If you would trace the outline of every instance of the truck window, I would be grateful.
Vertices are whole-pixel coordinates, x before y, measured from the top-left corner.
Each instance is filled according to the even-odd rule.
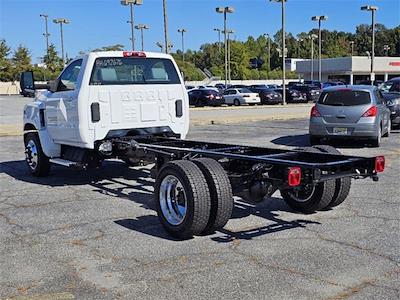
[[[90,85],[115,85],[138,84],[181,84],[178,74],[174,65],[171,60],[167,59],[157,58],[110,57],[109,57],[102,57],[95,60],[90,82]]]
[[[81,67],[82,62],[82,58],[71,63],[64,71],[60,76],[60,81],[57,91],[62,91],[75,90],[78,77]]]

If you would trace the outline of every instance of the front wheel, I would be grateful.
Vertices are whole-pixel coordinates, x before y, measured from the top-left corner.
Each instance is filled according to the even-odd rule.
[[[43,177],[48,175],[50,171],[50,164],[49,159],[44,153],[41,146],[40,140],[37,134],[32,132],[25,134],[24,138],[25,150],[25,159],[30,170],[33,175],[39,177]]]
[[[380,147],[382,135],[382,126],[379,126],[377,138],[376,136],[372,141],[372,146],[375,147]]]

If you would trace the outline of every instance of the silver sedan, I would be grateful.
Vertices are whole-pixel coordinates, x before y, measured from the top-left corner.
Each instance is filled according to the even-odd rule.
[[[390,132],[390,111],[386,105],[386,102],[381,93],[376,87],[372,86],[336,86],[325,89],[319,98],[316,104],[311,111],[309,130],[311,144],[318,144],[322,138],[327,139],[362,139],[369,140],[375,147],[379,147],[382,136],[389,136]]]

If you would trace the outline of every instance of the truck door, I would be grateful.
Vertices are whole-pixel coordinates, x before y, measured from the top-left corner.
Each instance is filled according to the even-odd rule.
[[[72,62],[61,74],[58,80],[57,90],[49,95],[46,102],[46,126],[51,136],[55,142],[76,142],[77,138],[78,122],[78,99],[79,89],[77,88],[77,84],[81,71],[82,59],[77,60]]]

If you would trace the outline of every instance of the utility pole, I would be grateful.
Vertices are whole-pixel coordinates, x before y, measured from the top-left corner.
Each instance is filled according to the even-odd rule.
[[[269,34],[263,34],[263,36],[267,38],[267,43],[268,47],[267,45],[268,57],[268,67],[270,71],[271,69],[271,64],[270,66],[271,58],[271,45],[270,40],[271,42]]]
[[[317,37],[317,35],[313,34],[310,35],[311,47],[311,67],[310,80],[313,81],[314,69],[314,39],[318,38]]]
[[[179,31],[177,32],[181,33],[181,37],[182,49],[182,61],[185,61],[184,46],[184,33],[188,31],[184,28],[182,28],[177,30]]]
[[[225,62],[225,87],[227,86],[228,80],[228,58],[227,39],[227,13],[232,13],[234,12],[234,8],[232,7],[217,7],[216,10],[217,13],[223,13],[224,17],[224,36]]]
[[[228,29],[226,33],[227,35],[227,40],[228,48],[227,46],[228,52],[228,81],[230,84],[231,80],[231,43],[230,34],[233,34],[234,32],[234,30]]]
[[[46,14],[40,14],[40,17],[43,17],[45,20],[45,33],[43,35],[45,36],[46,42],[46,54],[48,54],[49,46],[49,38],[50,34],[48,32],[48,15]]]
[[[370,77],[371,85],[373,85],[375,80],[374,68],[375,50],[375,13],[378,9],[378,7],[376,6],[366,5],[368,6],[363,6],[362,5],[361,10],[366,11],[371,11],[372,21],[372,42],[371,61],[371,73]]]
[[[318,21],[319,27],[319,36],[318,34],[319,40],[319,65],[318,72],[319,76],[318,79],[321,83],[322,73],[322,56],[322,48],[321,29],[321,22],[324,21],[328,20],[328,17],[326,16],[314,16],[313,18],[312,16],[312,21]]]
[[[355,56],[354,55],[354,41],[350,41],[351,51],[351,57]]]
[[[68,24],[70,23],[69,20],[68,20],[64,18],[56,18],[58,19],[53,19],[53,22],[56,24],[60,24],[61,43],[62,55],[62,61],[64,65],[66,61],[64,55],[64,47],[63,30],[63,24]]]

